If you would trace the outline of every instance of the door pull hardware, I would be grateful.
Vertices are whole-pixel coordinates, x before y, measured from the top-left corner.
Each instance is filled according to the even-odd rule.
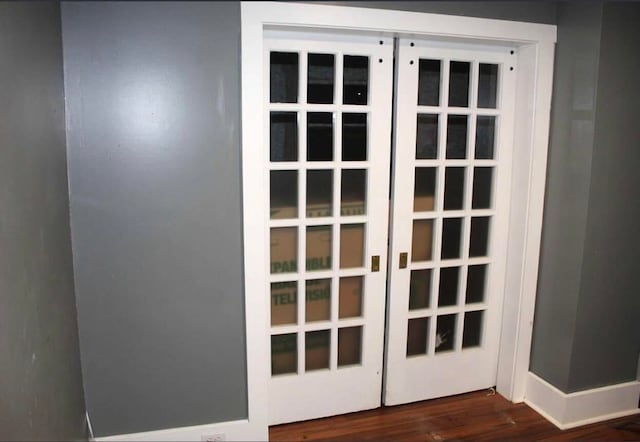
[[[408,253],[406,252],[401,252],[399,258],[399,268],[401,269],[405,269],[407,266],[408,257]]]
[[[371,261],[371,271],[374,272],[379,272],[380,268],[380,256],[378,255],[373,255]]]

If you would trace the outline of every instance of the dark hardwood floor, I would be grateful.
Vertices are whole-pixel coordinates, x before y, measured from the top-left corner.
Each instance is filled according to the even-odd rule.
[[[489,391],[480,391],[462,395],[398,406],[388,407],[333,417],[271,427],[269,432],[271,441],[330,440],[346,441],[381,440],[442,441],[447,440],[516,440],[557,441],[580,440],[617,441],[640,441],[640,415],[632,416],[562,431],[524,404],[513,404],[502,397]]]

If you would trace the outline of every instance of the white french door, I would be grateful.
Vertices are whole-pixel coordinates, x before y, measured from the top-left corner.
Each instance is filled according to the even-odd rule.
[[[384,402],[390,405],[456,394],[490,387],[496,385],[507,245],[515,78],[514,48],[454,45],[403,38],[398,41],[392,229],[391,233],[388,305],[388,337]]]
[[[271,424],[314,418],[376,407],[380,404],[383,354],[388,214],[388,201],[392,98],[393,42],[391,38],[275,31],[268,33],[265,43],[264,62],[266,66],[264,124],[269,157],[264,169],[269,175],[270,213],[265,217],[270,245],[269,278],[270,318],[271,374],[269,389],[269,420]]]
[[[459,45],[415,39],[396,38],[394,83],[394,38],[365,35],[273,30],[264,34],[264,145],[269,152],[264,165],[264,182],[269,183],[269,214],[264,213],[265,237],[269,240],[268,286],[263,288],[270,298],[269,328],[271,375],[268,388],[270,425],[378,407],[383,402],[392,405],[495,386],[505,263],[515,76],[511,48]],[[395,104],[394,141],[390,133]]]

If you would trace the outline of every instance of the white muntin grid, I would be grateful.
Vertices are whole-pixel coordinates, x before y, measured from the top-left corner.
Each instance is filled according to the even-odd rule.
[[[439,102],[437,106],[418,105],[417,93],[414,99],[414,110],[404,110],[414,116],[412,129],[414,150],[416,145],[417,117],[421,114],[437,115],[437,153],[435,159],[416,159],[413,154],[412,175],[416,168],[429,167],[435,169],[434,211],[412,212],[412,221],[432,220],[431,259],[423,261],[413,261],[409,252],[408,271],[431,269],[428,307],[410,310],[407,304],[405,330],[408,334],[408,320],[429,317],[426,353],[406,357],[417,358],[461,351],[465,316],[469,312],[485,311],[490,308],[492,295],[488,281],[493,263],[492,247],[494,243],[492,232],[496,211],[496,185],[501,153],[500,125],[503,112],[501,86],[506,67],[502,53],[499,57],[481,56],[471,51],[467,54],[458,52],[454,57],[447,56],[447,51],[430,50],[428,55],[422,55],[420,50],[414,50],[409,56],[413,61],[414,76],[417,81],[420,59],[440,60]],[[469,62],[468,107],[448,106],[449,93],[450,62]],[[498,66],[498,78],[496,108],[478,108],[479,65],[484,63]],[[446,159],[447,131],[449,116],[465,116],[467,133],[465,159]],[[463,205],[461,210],[444,210],[445,184],[446,169],[464,167]],[[476,131],[477,116],[494,116],[493,159],[475,159]],[[450,218],[462,219],[459,243],[459,259],[441,259],[443,236],[443,221]],[[491,168],[490,201],[489,208],[472,209],[474,171],[480,167]],[[470,257],[469,252],[472,218],[489,217],[489,224],[486,256]],[[482,302],[466,304],[465,299],[468,271],[471,265],[485,265],[485,292]],[[458,268],[458,280],[455,305],[438,306],[441,268]],[[454,342],[453,349],[436,353],[437,325],[438,317],[454,314],[455,318]],[[480,330],[480,347],[484,345],[487,315],[483,314]],[[407,183],[410,190],[414,188],[414,175]]]
[[[276,378],[313,374],[319,370],[305,371],[305,340],[307,332],[328,330],[330,334],[329,371],[338,369],[338,330],[347,327],[361,327],[361,362],[365,360],[366,320],[367,316],[365,295],[367,291],[369,266],[368,262],[370,237],[369,226],[372,215],[370,205],[372,188],[370,147],[372,134],[371,104],[373,64],[378,62],[378,54],[371,52],[371,45],[364,46],[351,43],[343,47],[339,44],[313,41],[306,41],[302,44],[293,41],[267,40],[265,51],[266,64],[268,68],[270,52],[294,52],[298,54],[298,99],[296,103],[270,103],[269,97],[265,98],[265,146],[270,146],[270,112],[295,112],[297,116],[298,152],[297,161],[268,162],[264,171],[295,170],[298,176],[297,217],[290,219],[266,219],[265,223],[269,228],[292,227],[297,229],[297,272],[269,274],[269,285],[274,282],[295,282],[297,286],[297,323],[270,327],[270,335],[296,334],[297,340],[297,373],[281,374]],[[332,104],[319,104],[307,103],[307,83],[308,55],[310,54],[334,54],[334,96]],[[369,57],[368,101],[366,105],[341,104],[343,100],[344,55],[363,55]],[[331,113],[333,138],[333,161],[307,161],[307,117],[310,112],[322,112]],[[342,117],[344,113],[366,114],[367,118],[367,161],[342,161]],[[307,174],[309,170],[332,170],[332,216],[307,217]],[[341,216],[341,201],[342,171],[350,169],[364,170],[366,175],[365,215]],[[312,226],[325,226],[331,229],[331,269],[321,270],[306,270],[307,249],[306,244],[307,228]],[[305,317],[306,291],[306,281],[330,278],[330,320],[307,322]],[[340,269],[341,225],[361,225],[363,229],[364,247],[361,267]],[[361,303],[362,315],[358,317],[339,319],[339,288],[341,277],[362,277]],[[265,91],[269,87],[268,77],[265,81]]]

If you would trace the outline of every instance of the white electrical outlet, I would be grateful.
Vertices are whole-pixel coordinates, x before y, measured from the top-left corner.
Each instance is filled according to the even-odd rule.
[[[201,441],[204,442],[217,442],[226,441],[226,434],[224,433],[219,433],[217,434],[202,435],[201,437]]]

